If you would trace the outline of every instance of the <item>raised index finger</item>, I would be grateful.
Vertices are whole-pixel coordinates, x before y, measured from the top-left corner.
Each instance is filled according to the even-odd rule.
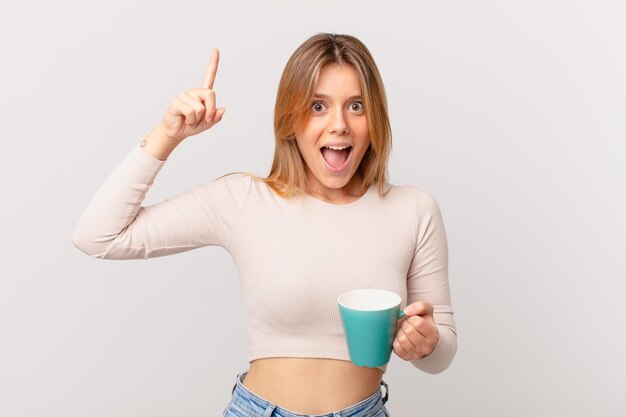
[[[212,89],[216,75],[218,65],[219,61],[219,50],[216,48],[214,48],[213,52],[202,83],[201,88],[207,88]]]

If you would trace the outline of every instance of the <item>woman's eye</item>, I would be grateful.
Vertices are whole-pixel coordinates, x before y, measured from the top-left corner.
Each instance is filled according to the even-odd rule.
[[[320,102],[314,102],[311,108],[312,108],[314,112],[318,112],[323,111],[324,107],[324,104]]]
[[[313,102],[311,106],[311,109],[315,112],[320,112],[324,111],[326,107],[324,103],[322,102]],[[357,101],[350,104],[350,109],[353,111],[362,111],[363,109],[363,103],[359,101]]]
[[[353,102],[351,105],[351,109],[355,111],[359,111],[363,110],[363,103],[361,102]]]

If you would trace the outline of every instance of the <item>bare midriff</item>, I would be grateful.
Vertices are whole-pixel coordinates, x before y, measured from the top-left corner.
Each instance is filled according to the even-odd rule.
[[[297,358],[276,357],[272,358],[264,358],[252,361],[243,383],[248,390],[270,402],[298,414],[321,414],[333,412],[349,407],[362,401],[370,396],[380,389],[383,372],[377,368],[369,368],[355,365],[349,361],[319,358]]]

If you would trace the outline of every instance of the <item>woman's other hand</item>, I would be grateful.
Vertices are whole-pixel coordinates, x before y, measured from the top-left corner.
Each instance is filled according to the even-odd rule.
[[[393,343],[393,349],[397,356],[407,361],[423,358],[431,353],[437,345],[439,340],[439,332],[433,318],[433,305],[424,301],[418,301],[407,306],[404,310],[406,316],[399,320],[396,330],[395,337]]]

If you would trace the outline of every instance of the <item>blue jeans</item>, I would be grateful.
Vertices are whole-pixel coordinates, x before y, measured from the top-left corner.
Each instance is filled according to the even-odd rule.
[[[389,417],[389,414],[384,405],[388,400],[389,389],[385,382],[381,380],[381,385],[385,385],[385,395],[383,399],[380,388],[369,397],[356,404],[338,411],[325,414],[310,415],[298,414],[278,406],[258,396],[247,389],[242,383],[248,371],[242,371],[237,376],[236,382],[232,391],[232,399],[223,412],[222,417]]]

